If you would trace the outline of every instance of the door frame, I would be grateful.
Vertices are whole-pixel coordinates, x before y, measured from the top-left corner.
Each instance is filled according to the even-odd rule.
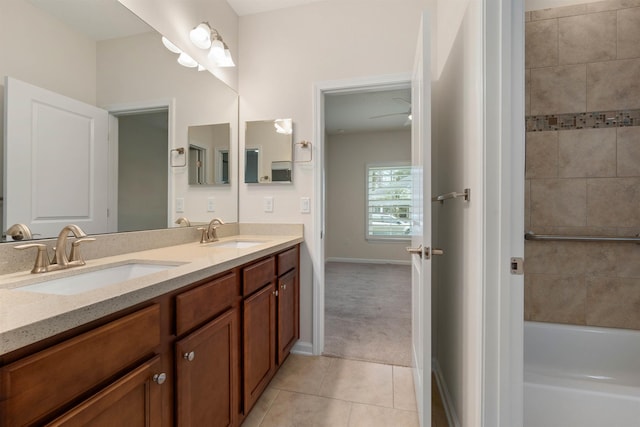
[[[325,274],[324,270],[325,262],[325,244],[324,240],[326,223],[325,218],[326,202],[325,193],[326,189],[325,180],[325,142],[324,95],[329,94],[372,91],[390,89],[400,86],[406,87],[411,85],[411,73],[401,73],[389,75],[374,76],[350,79],[315,82],[313,89],[313,132],[316,149],[314,154],[318,160],[315,168],[314,181],[314,204],[320,208],[313,217],[314,247],[315,257],[312,257],[314,274],[313,279],[313,311],[312,354],[321,355],[324,349],[325,319]]]
[[[168,171],[167,178],[167,228],[172,227],[173,209],[173,198],[175,191],[175,187],[172,170],[169,163],[169,156],[170,150],[174,147],[175,137],[175,125],[176,121],[175,106],[175,99],[171,98],[151,101],[147,101],[109,105],[102,107],[109,112],[109,136],[108,140],[109,148],[109,183],[108,206],[110,214],[108,221],[110,227],[117,227],[118,174],[118,116],[140,113],[151,113],[157,111],[167,111],[168,116],[167,147],[167,166]]]

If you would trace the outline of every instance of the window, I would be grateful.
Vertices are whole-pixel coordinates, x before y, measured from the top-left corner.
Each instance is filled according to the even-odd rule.
[[[366,237],[371,240],[382,239],[409,239],[411,234],[411,198],[412,194],[411,187],[412,183],[411,166],[404,164],[396,164],[392,165],[367,165],[366,178],[367,185],[366,210]]]

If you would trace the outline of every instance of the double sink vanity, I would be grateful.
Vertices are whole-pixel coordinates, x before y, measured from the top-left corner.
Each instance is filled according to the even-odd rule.
[[[303,237],[301,225],[228,224],[220,228],[222,232],[218,241],[200,243],[199,232],[192,227],[171,230],[120,234],[117,243],[99,235],[91,245],[121,246],[122,238],[134,243],[128,252],[113,247],[100,258],[86,246],[89,255],[86,265],[42,274],[32,274],[27,270],[0,275],[0,426],[43,425],[237,426],[241,424],[299,337],[299,252]],[[172,243],[163,247],[141,243],[151,239],[148,233],[172,233]]]

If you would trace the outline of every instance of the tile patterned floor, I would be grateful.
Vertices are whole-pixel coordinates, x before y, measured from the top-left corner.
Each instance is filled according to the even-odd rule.
[[[411,368],[322,356],[314,357],[291,354],[244,422],[242,427],[301,427],[306,426],[325,427],[418,427],[418,420]],[[436,386],[434,390],[433,417],[432,427],[448,427]]]

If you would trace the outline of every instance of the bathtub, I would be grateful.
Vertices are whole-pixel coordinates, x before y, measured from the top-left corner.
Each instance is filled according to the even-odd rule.
[[[605,328],[564,325],[549,323],[525,322],[524,331],[524,427],[640,427],[640,331],[621,330]]]

